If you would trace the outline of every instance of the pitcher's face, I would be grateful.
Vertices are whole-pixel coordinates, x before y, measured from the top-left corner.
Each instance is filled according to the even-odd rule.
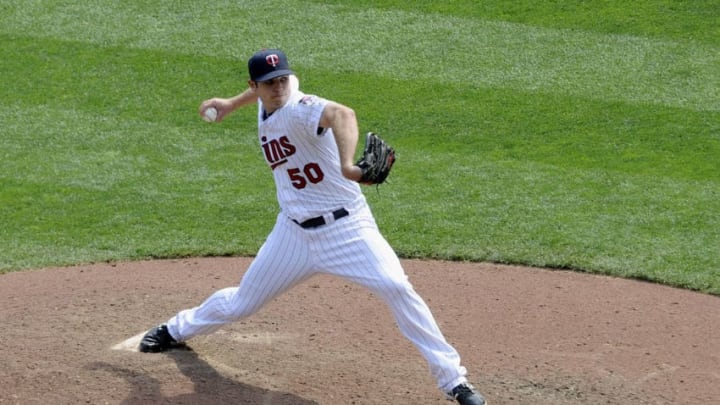
[[[261,82],[251,82],[251,86],[254,84],[255,91],[261,100],[266,111],[270,113],[283,106],[287,101],[291,93],[291,89],[289,75],[285,75]]]

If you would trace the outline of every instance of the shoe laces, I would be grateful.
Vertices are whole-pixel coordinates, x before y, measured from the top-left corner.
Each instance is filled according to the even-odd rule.
[[[454,399],[458,399],[457,398],[465,395],[472,394],[474,393],[474,389],[471,385],[467,384],[461,384],[459,385],[453,389],[451,393]]]

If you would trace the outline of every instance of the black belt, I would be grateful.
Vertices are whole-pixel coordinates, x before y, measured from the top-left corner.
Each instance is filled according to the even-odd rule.
[[[317,217],[311,218],[302,222],[297,222],[299,221],[293,219],[293,222],[297,223],[300,226],[305,229],[318,227],[327,224],[323,216],[319,216]],[[342,218],[349,215],[349,213],[344,207],[333,212],[332,213],[335,220]]]

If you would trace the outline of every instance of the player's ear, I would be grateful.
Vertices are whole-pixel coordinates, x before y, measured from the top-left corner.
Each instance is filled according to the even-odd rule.
[[[257,88],[257,84],[256,82],[252,80],[248,80],[248,86],[253,89],[255,89]]]

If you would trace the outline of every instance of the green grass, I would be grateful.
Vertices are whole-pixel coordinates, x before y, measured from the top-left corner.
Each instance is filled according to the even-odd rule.
[[[715,46],[720,35],[720,27],[715,21],[720,14],[720,4],[713,0],[680,1],[676,0],[636,0],[631,3],[615,0],[585,1],[550,0],[540,2],[522,1],[507,2],[497,1],[482,1],[450,0],[442,2],[431,0],[418,0],[411,2],[400,0],[356,0],[351,2],[353,8],[373,8],[389,10],[401,10],[476,19],[509,22],[542,27],[610,33],[704,41]],[[332,3],[340,5],[349,3],[342,0],[322,0],[316,2],[322,4]]]
[[[649,280],[720,295],[720,162],[720,29],[716,23],[720,6],[711,1],[569,2],[414,2],[378,1],[157,3],[63,2],[28,1],[20,5],[0,4],[0,219],[0,272],[87,262],[201,255],[253,255],[273,223],[277,211],[272,181],[256,142],[254,109],[243,110],[220,125],[209,125],[197,117],[197,106],[206,97],[234,95],[245,87],[247,56],[260,47],[281,46],[286,50],[306,89],[349,105],[357,111],[363,131],[376,130],[398,148],[399,160],[387,186],[365,189],[381,228],[401,256],[501,262],[564,268]]]

